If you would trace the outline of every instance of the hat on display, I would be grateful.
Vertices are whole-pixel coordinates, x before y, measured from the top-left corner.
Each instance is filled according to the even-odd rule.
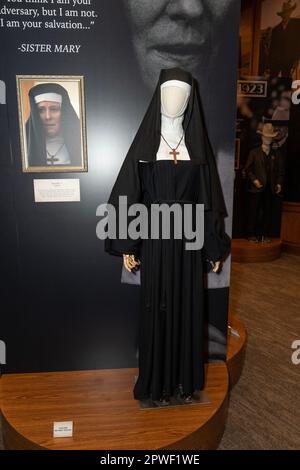
[[[265,137],[269,137],[272,138],[277,136],[278,135],[278,131],[275,131],[273,126],[272,123],[265,123],[262,128],[262,130],[257,130],[257,133]]]
[[[291,14],[296,8],[297,7],[297,3],[296,2],[293,4],[292,5],[291,0],[286,1],[288,2],[283,2],[282,6],[282,10],[278,12],[277,11],[277,15],[283,17],[287,14]]]

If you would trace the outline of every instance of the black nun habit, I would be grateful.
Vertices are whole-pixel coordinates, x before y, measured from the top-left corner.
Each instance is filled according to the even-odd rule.
[[[178,68],[161,70],[158,83],[149,107],[125,159],[113,188],[108,202],[113,205],[118,215],[119,208],[119,196],[127,196],[127,204],[142,203],[149,207],[156,202],[169,204],[186,202],[204,204],[204,247],[200,250],[185,250],[185,237],[178,239],[171,235],[170,239],[142,239],[134,240],[109,237],[105,241],[105,250],[113,255],[134,254],[141,262],[141,307],[139,321],[139,376],[134,389],[134,398],[141,400],[146,399],[159,400],[163,395],[172,396],[180,390],[185,396],[203,388],[204,380],[203,354],[204,350],[204,275],[206,260],[214,261],[223,260],[230,252],[230,239],[224,228],[224,218],[227,214],[215,160],[205,127],[203,112],[196,81],[190,74]],[[183,121],[184,137],[190,160],[179,160],[175,165],[173,160],[156,160],[161,137],[161,84],[169,80],[180,80],[191,84],[191,91]]]
[[[26,129],[28,156],[28,162],[29,166],[46,166],[49,159],[46,147],[46,135],[43,124],[41,119],[36,101],[36,97],[40,95],[49,94],[53,93],[61,96],[61,105],[60,134],[69,156],[70,160],[69,166],[81,166],[81,140],[80,121],[71,103],[67,90],[59,84],[53,83],[46,83],[44,84],[39,84],[30,89],[29,93],[30,109],[30,115],[26,125]],[[53,163],[59,167],[54,158]]]

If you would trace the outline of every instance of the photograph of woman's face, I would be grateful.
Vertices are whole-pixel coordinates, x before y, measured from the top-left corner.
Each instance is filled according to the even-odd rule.
[[[211,0],[156,0],[152,2],[145,0],[123,0],[130,22],[132,33],[132,39],[137,59],[141,69],[144,80],[147,84],[153,83],[157,77],[160,69],[177,66],[195,73],[199,67],[209,64],[209,59],[212,53],[212,36],[218,28],[218,23],[224,21],[234,0],[218,0],[218,2]],[[218,43],[214,42],[214,49],[218,47]]]

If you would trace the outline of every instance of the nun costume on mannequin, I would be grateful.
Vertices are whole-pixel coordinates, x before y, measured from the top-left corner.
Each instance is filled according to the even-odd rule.
[[[117,214],[120,209],[119,196],[127,196],[127,204],[142,203],[149,208],[154,204],[204,204],[204,244],[202,249],[187,250],[185,246],[187,240],[184,235],[179,239],[175,237],[172,228],[169,238],[147,239],[140,238],[136,240],[109,237],[105,241],[105,249],[108,253],[124,257],[124,265],[130,270],[141,268],[141,300],[139,322],[139,375],[134,388],[134,398],[140,400],[152,400],[168,406],[171,396],[180,396],[186,403],[190,403],[194,392],[203,388],[204,382],[204,277],[208,260],[214,268],[226,257],[230,250],[230,239],[224,228],[224,218],[227,214],[215,161],[206,131],[196,81],[188,72],[177,68],[162,70],[150,105],[125,159],[113,188],[108,202],[113,205]],[[172,89],[177,89],[182,103],[177,110]]]
[[[39,84],[30,89],[29,93],[30,109],[30,115],[26,125],[26,129],[28,156],[28,162],[29,166],[47,166],[60,165],[81,166],[81,145],[80,122],[78,117],[71,103],[67,90],[59,84],[53,83]]]

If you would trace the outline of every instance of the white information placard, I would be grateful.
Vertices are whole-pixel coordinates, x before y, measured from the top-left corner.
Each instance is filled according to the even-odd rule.
[[[34,189],[34,194],[35,202],[80,202],[80,183],[79,179],[33,179]]]
[[[54,438],[63,437],[72,437],[73,435],[73,422],[71,421],[67,421],[63,422],[54,422],[53,425],[53,436]]]

